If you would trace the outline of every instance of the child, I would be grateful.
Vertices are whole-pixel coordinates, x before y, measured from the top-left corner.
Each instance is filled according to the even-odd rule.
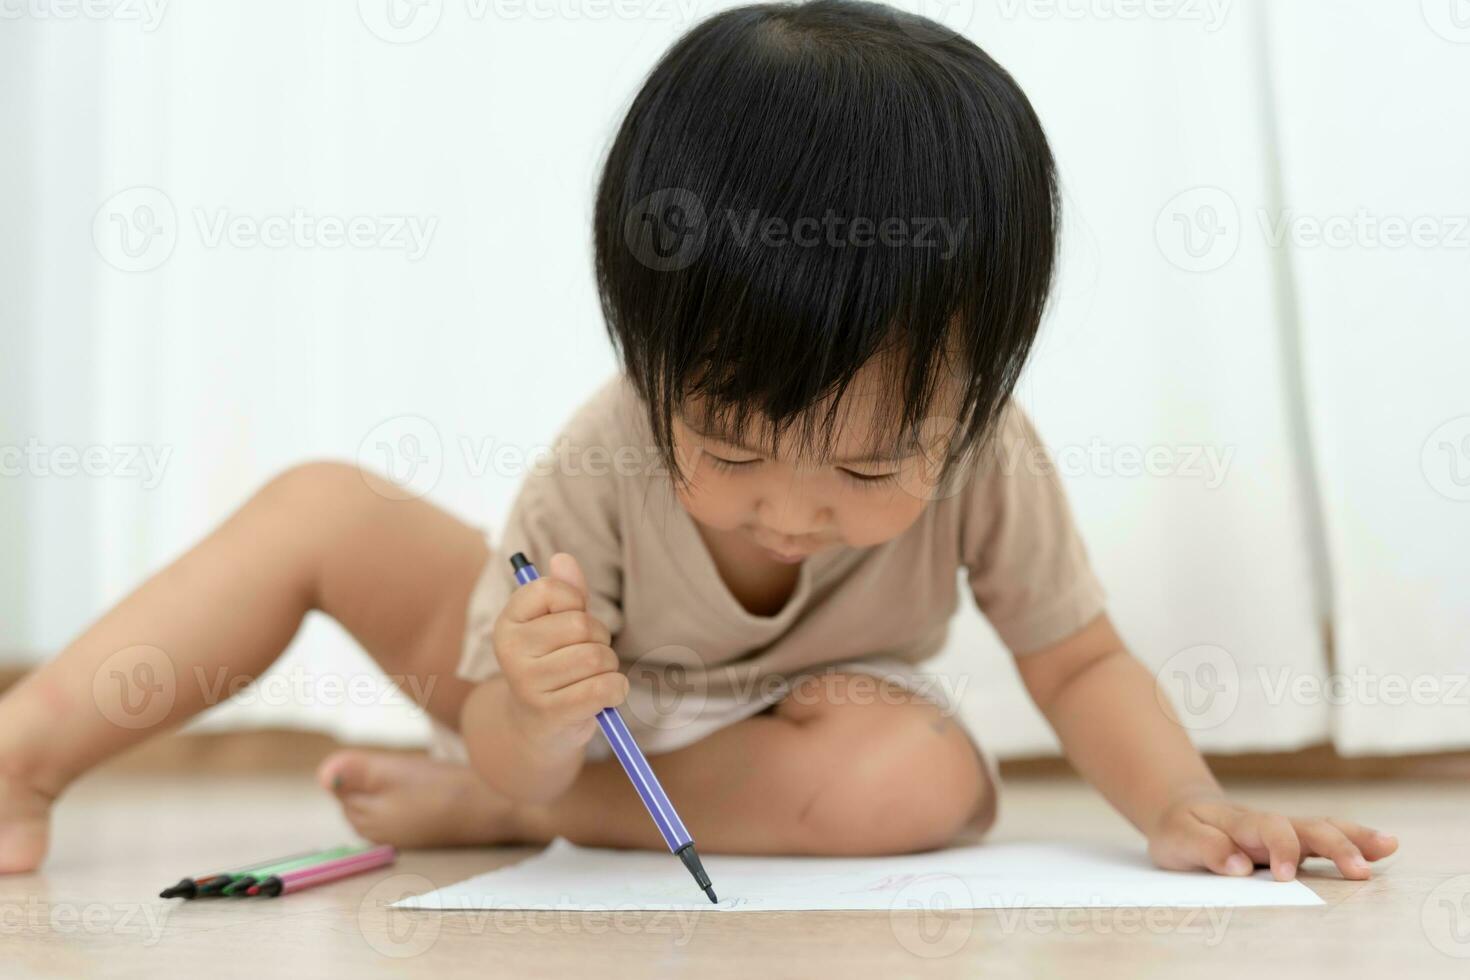
[[[312,608],[337,618],[390,675],[403,676],[437,726],[438,758],[346,750],[327,759],[319,773],[364,837],[411,847],[567,838],[584,845],[658,848],[658,832],[596,732],[595,712],[619,704],[704,852],[872,855],[939,847],[968,825],[984,830],[996,810],[994,769],[943,703],[924,697],[916,665],[941,649],[961,569],[1075,766],[1143,833],[1159,866],[1240,875],[1261,864],[1288,880],[1303,857],[1321,854],[1352,879],[1397,847],[1393,838],[1339,819],[1291,819],[1230,803],[1113,628],[1055,477],[1014,462],[1040,447],[1011,393],[1037,331],[1052,276],[1058,207],[1051,154],[1031,106],[1009,75],[970,42],[881,4],[820,0],[735,8],[696,25],[656,66],[628,113],[608,155],[595,207],[595,269],[608,330],[624,367],[572,418],[550,464],[527,477],[493,554],[481,532],[355,468],[314,462],[277,476],[199,545],[151,579],[0,701],[0,872],[30,871],[43,861],[50,804],[75,777],[114,753],[201,711],[222,672],[251,678],[270,666]],[[543,580],[516,589],[507,558],[518,550],[542,565]]]

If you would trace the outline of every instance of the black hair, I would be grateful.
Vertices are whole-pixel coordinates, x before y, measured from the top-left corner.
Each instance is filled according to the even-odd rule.
[[[861,367],[878,364],[885,392],[874,431],[896,439],[918,432],[933,415],[936,394],[947,377],[958,400],[943,413],[955,422],[942,473],[985,443],[1014,387],[1037,332],[1053,276],[1059,207],[1053,158],[1038,118],[1013,78],[977,46],[932,21],[877,3],[848,0],[743,5],[709,17],[684,33],[656,65],[633,101],[608,151],[596,196],[594,225],[595,270],[605,324],[624,369],[644,402],[659,450],[675,479],[684,479],[673,450],[672,420],[689,397],[701,397],[717,427],[738,441],[756,414],[769,422],[776,446],[794,424],[803,452],[829,453],[838,404]],[[962,233],[944,239],[940,220]],[[810,411],[830,395],[827,413]]]

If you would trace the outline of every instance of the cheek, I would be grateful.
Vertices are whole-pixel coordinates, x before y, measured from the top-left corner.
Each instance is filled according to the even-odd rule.
[[[719,474],[707,473],[702,467],[695,471],[693,487],[678,490],[678,499],[690,515],[701,524],[720,530],[731,530],[743,524],[749,509],[748,502],[740,492],[732,487],[730,482]]]
[[[911,526],[924,511],[925,501],[896,489],[892,494],[874,494],[872,500],[857,500],[849,502],[840,516],[845,538],[851,547],[865,547],[882,543],[896,537]]]

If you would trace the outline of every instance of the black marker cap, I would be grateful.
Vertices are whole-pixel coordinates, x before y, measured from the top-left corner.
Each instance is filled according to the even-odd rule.
[[[531,564],[522,552],[516,552],[510,556],[510,563],[514,571],[518,572],[523,568]]]
[[[188,899],[194,898],[198,890],[198,886],[193,879],[185,878],[175,885],[169,887],[160,892],[159,898],[167,898],[180,897]]]

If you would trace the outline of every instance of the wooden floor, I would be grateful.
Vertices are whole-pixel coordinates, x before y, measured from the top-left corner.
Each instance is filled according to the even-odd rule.
[[[186,777],[113,772],[95,775],[75,788],[58,810],[53,857],[40,875],[0,878],[0,970],[6,977],[225,976],[368,977],[542,977],[697,976],[705,979],[826,975],[843,980],[928,974],[972,977],[1111,976],[1400,978],[1470,976],[1470,786],[1463,781],[1260,784],[1236,786],[1241,800],[1294,812],[1345,815],[1399,834],[1403,849],[1368,883],[1348,883],[1310,861],[1303,879],[1328,902],[1321,908],[1238,910],[1035,910],[1025,913],[929,911],[720,915],[388,912],[385,903],[517,860],[527,849],[405,853],[395,868],[275,901],[166,902],[153,895],[183,873],[350,838],[333,805],[304,775]],[[1006,788],[997,839],[1058,838],[1130,842],[1134,835],[1094,794],[1067,778],[1013,780]]]

